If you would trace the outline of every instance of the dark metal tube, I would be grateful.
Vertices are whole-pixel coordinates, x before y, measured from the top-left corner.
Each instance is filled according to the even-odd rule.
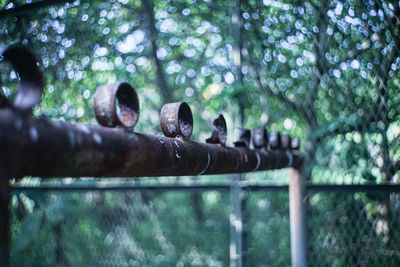
[[[240,173],[300,166],[303,156],[282,151],[254,151],[244,147],[236,148],[224,147],[219,145],[184,141],[180,139],[128,132],[122,129],[92,126],[53,121],[47,119],[25,118],[12,108],[5,108],[0,110],[0,147],[9,160],[19,162],[18,176],[63,177],[128,177],[151,176],[169,176],[215,174]]]
[[[8,209],[10,198],[8,182],[9,177],[7,175],[4,168],[2,168],[2,164],[0,164],[0,266],[8,266],[9,250],[9,211]]]

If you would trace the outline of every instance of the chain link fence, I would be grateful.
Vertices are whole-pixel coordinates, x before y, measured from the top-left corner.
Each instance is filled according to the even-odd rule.
[[[309,261],[312,266],[397,266],[400,261],[399,244],[400,238],[399,231],[400,227],[399,192],[393,193],[376,190],[367,193],[355,191],[353,192],[315,193],[310,196],[308,208],[309,246]]]
[[[231,234],[230,218],[235,210],[230,201],[230,186],[176,187],[122,187],[100,191],[86,187],[77,191],[76,187],[66,185],[42,189],[38,187],[17,187],[13,192],[11,208],[11,266],[81,266],[85,265],[106,266],[228,266],[232,260],[230,250],[235,239]],[[348,189],[338,186],[330,188],[335,192],[317,190],[308,191],[307,214],[309,235],[308,246],[308,261],[310,266],[397,266],[400,262],[399,246],[400,208],[400,188],[383,191],[379,186],[364,192],[361,188]],[[246,206],[241,223],[247,235],[240,257],[247,256],[247,266],[290,266],[290,240],[288,196],[287,186],[242,186],[246,196]]]
[[[211,190],[197,192],[193,190],[176,192],[161,190],[124,189],[99,191],[95,190],[73,191],[66,186],[56,190],[25,189],[15,191],[12,196],[11,243],[10,266],[183,266],[229,266],[229,195],[227,191]]]

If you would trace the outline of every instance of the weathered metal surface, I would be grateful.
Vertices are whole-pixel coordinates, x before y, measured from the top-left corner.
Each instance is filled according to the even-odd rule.
[[[252,141],[254,148],[259,149],[266,149],[268,146],[269,141],[267,132],[265,128],[263,127],[258,127],[260,128],[256,128],[253,132],[252,139]]]
[[[136,124],[139,118],[139,101],[138,96],[133,87],[127,83],[114,83],[100,86],[96,91],[94,95],[94,109],[97,121],[103,126],[110,127],[121,126],[131,128]]]
[[[79,177],[83,176],[102,177],[171,176],[234,173],[239,173],[297,166],[301,163],[301,156],[291,154],[284,151],[253,151],[246,148],[232,148],[211,144],[199,143],[172,138],[136,133],[129,133],[121,129],[92,126],[53,121],[46,119],[24,118],[16,111],[10,108],[0,109],[0,147],[4,148],[3,153],[9,155],[11,161],[18,161],[20,166],[17,176],[27,175],[45,177]]]
[[[193,128],[193,118],[191,110],[189,106],[186,102],[178,102],[176,103],[172,103],[166,104],[162,107],[161,114],[160,118],[161,128],[165,136],[170,137],[175,137],[179,136],[181,137],[188,138],[191,136]]]
[[[296,137],[292,139],[291,142],[291,146],[292,150],[297,151],[299,151],[300,147],[300,141],[298,137]]]
[[[292,149],[291,144],[291,137],[288,135],[282,135],[281,138],[281,142],[282,148],[288,150]]]
[[[250,145],[251,135],[251,131],[248,129],[242,129],[240,135],[239,141],[234,142],[235,147],[244,147],[248,148]]]
[[[221,113],[218,118],[214,120],[213,125],[214,123],[215,128],[212,132],[212,133],[211,137],[205,140],[207,142],[205,143],[216,144],[220,144],[224,146],[226,145],[227,133],[227,128],[225,119],[223,115]]]
[[[20,81],[18,91],[14,101],[14,106],[19,109],[24,110],[29,110],[41,101],[44,87],[44,78],[42,73],[38,66],[38,62],[34,56],[34,55],[24,48],[3,46],[5,47],[0,47],[0,54],[4,59],[5,61],[9,62],[18,74]],[[6,99],[3,96],[0,100],[1,106],[6,106],[10,105]]]
[[[269,135],[269,148],[273,150],[278,150],[282,148],[281,141],[281,136],[279,132],[270,132]]]

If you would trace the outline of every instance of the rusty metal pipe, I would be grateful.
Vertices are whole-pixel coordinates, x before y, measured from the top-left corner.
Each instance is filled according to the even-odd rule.
[[[214,174],[239,173],[300,166],[302,160],[302,156],[279,150],[275,151],[254,151],[244,147],[237,148],[225,147],[219,145],[193,142],[187,140],[136,133],[130,133],[121,129],[86,125],[24,117],[13,108],[2,108],[0,112],[0,145],[3,155],[7,155],[9,162],[19,162],[18,173],[14,176],[19,177],[27,175],[45,177],[128,177],[151,176],[168,176]]]

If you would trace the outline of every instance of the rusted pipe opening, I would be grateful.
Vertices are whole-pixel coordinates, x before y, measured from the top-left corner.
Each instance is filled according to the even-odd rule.
[[[170,103],[166,104],[162,107],[160,119],[161,127],[163,132],[165,136],[170,137],[175,137],[179,136],[186,137],[190,137],[192,133],[193,127],[193,118],[191,110],[189,106],[186,102],[178,102],[176,103]]]
[[[267,132],[265,128],[263,127],[259,127],[254,130],[252,141],[254,146],[254,148],[259,149],[263,148],[267,148],[268,144],[269,141]]]
[[[269,145],[270,149],[275,150],[281,149],[282,148],[281,143],[281,136],[279,132],[273,132],[269,133]]]
[[[94,106],[96,118],[100,125],[109,127],[122,126],[130,128],[136,125],[139,118],[139,101],[137,93],[129,83],[116,83],[103,85],[98,88],[97,89],[94,95]]]
[[[281,142],[282,148],[286,150],[290,150],[291,148],[291,137],[288,135],[282,135],[281,138]]]
[[[115,105],[117,110],[117,114],[120,124],[126,127],[133,127],[137,123],[139,116],[139,101],[138,96],[133,88],[127,83],[122,83],[118,86],[116,94]]]
[[[182,102],[180,106],[179,105],[178,117],[178,121],[180,130],[183,135],[183,136],[188,137],[192,134],[193,126],[193,118],[191,110],[189,106],[186,102]]]
[[[25,48],[3,46],[5,47],[0,47],[0,54],[5,60],[11,64],[13,68],[18,74],[20,81],[17,94],[14,101],[14,106],[19,109],[26,110],[30,110],[41,101],[45,83],[43,75],[38,65],[38,62],[33,54]],[[8,101],[5,97],[1,97],[0,101],[2,106],[6,106]]]
[[[291,149],[295,151],[298,151],[300,146],[300,141],[298,137],[296,137],[292,139],[291,142]]]

